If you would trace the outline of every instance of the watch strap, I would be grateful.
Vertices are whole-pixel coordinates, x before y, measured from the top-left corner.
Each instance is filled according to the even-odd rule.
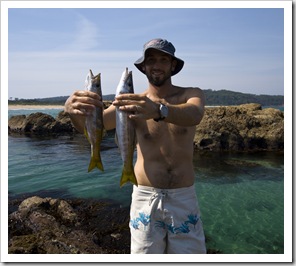
[[[159,118],[154,118],[154,121],[158,122],[164,120],[165,118],[166,117],[161,117]]]
[[[158,118],[154,118],[154,121],[158,122],[163,120],[167,117],[163,116],[162,117],[161,108],[163,104],[161,102],[160,104],[159,111],[160,117]]]

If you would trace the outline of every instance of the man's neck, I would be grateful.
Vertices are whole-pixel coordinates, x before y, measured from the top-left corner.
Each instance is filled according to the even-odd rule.
[[[156,86],[150,83],[149,84],[148,91],[147,89],[148,94],[154,97],[160,98],[162,99],[167,97],[173,93],[174,93],[174,86],[171,82],[167,82],[167,83],[161,86]]]

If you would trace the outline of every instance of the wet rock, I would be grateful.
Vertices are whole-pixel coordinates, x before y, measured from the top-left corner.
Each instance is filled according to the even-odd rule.
[[[71,223],[76,221],[77,217],[76,212],[75,214],[74,210],[70,204],[69,204],[64,200],[53,200],[53,201],[58,203],[56,203],[57,207],[57,213],[61,219],[65,221],[65,222],[69,222]]]
[[[200,124],[197,126],[194,141],[195,149],[200,150],[225,151],[246,151],[269,150],[284,150],[284,113],[279,110],[271,108],[262,109],[260,104],[243,104],[245,105],[234,106],[212,107],[206,108],[204,117]]]
[[[39,206],[48,201],[48,199],[46,198],[44,199],[37,196],[35,196],[28,198],[21,202],[18,209],[19,209],[19,211],[25,210],[29,210]]]
[[[54,118],[52,116],[45,114],[37,112],[29,115],[24,122],[24,132],[31,132],[37,134],[44,134],[44,133],[52,131],[56,124],[55,122],[56,122]]]
[[[48,135],[67,134],[71,133],[76,132],[70,120],[69,116],[62,111],[58,116],[57,119],[54,118],[50,115],[41,112],[33,113],[27,116],[21,115],[11,117],[8,122],[8,127],[9,133],[14,133],[38,135]]]
[[[8,128],[9,132],[21,132],[23,127],[24,122],[26,118],[26,116],[24,115],[19,115],[15,116],[12,116],[9,120],[8,124]]]
[[[59,124],[60,122],[60,126],[59,131],[60,133],[65,132],[71,132],[78,133],[78,132],[74,127],[71,121],[70,117],[66,112],[62,111],[57,115],[56,120]]]
[[[260,150],[281,151],[284,149],[284,113],[279,110],[271,108],[263,109],[260,104],[251,103],[237,106],[232,106],[212,107],[206,108],[204,117],[200,124],[197,126],[194,141],[194,146],[196,150],[224,151],[256,151]],[[17,133],[29,135],[37,135],[41,136],[48,135],[60,135],[78,133],[72,124],[69,115],[62,110],[55,119],[49,115],[41,113],[34,113],[26,117],[25,115],[11,117],[8,122],[9,133]],[[105,108],[112,103],[104,102]]]
[[[109,202],[77,199],[65,200],[62,199],[44,198],[33,196],[22,201],[16,210],[9,214],[9,253],[18,254],[44,254],[83,254],[116,253],[130,253],[129,215],[129,208],[121,208]],[[11,210],[16,208],[10,208]]]
[[[15,133],[20,134],[26,134],[27,136],[34,135],[44,136],[45,135],[60,135],[71,134],[75,133],[75,134],[79,133],[74,127],[69,116],[66,112],[62,111],[55,118],[50,115],[40,112],[33,113],[27,116],[23,115],[12,116],[8,122],[8,129],[10,135]],[[112,103],[112,101],[103,101],[104,107],[105,109],[109,107]]]

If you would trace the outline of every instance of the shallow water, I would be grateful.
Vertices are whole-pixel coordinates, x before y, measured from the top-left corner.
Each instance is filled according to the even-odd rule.
[[[203,160],[200,156],[196,156],[196,172],[199,177],[197,180],[197,189],[199,200],[201,205],[202,217],[204,224],[205,233],[210,238],[207,244],[208,248],[219,248],[224,253],[246,253],[250,254],[255,253],[259,254],[263,253],[267,254],[280,253],[284,252],[283,236],[284,232],[284,189],[283,174],[284,170],[283,157],[281,154],[273,153],[258,153],[254,154],[210,154],[211,160]]]
[[[196,187],[207,240],[207,247],[229,254],[261,254],[284,253],[284,157],[282,153],[269,152],[253,153],[225,153],[195,152],[194,157],[194,164],[196,176]],[[118,149],[115,144],[113,135],[110,133],[103,139],[101,155],[105,171],[94,170],[89,173],[87,172],[90,156],[90,148],[84,136],[49,138],[33,138],[22,136],[8,136],[9,151],[8,162],[9,166],[8,177],[10,195],[41,191],[45,194],[54,197],[73,197],[111,199],[124,206],[130,205],[132,186],[128,184],[120,189],[119,184],[122,164]]]

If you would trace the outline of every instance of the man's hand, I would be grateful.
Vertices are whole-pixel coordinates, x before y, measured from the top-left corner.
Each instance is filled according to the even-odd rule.
[[[120,110],[131,113],[129,116],[130,119],[143,119],[147,120],[149,119],[158,118],[159,116],[159,103],[153,101],[143,94],[121,94],[115,98],[113,105],[119,107]]]
[[[64,107],[64,111],[69,114],[71,120],[74,126],[78,131],[82,133],[84,132],[85,118],[90,112],[94,110],[96,106],[99,107],[103,108],[103,104],[101,100],[101,98],[98,94],[88,91],[83,90],[79,91],[75,91],[67,100]]]
[[[66,100],[64,111],[70,115],[80,115],[85,116],[95,109],[95,107],[99,107],[103,108],[103,105],[101,97],[97,94],[89,91],[83,90],[79,90],[81,91],[76,91]]]

